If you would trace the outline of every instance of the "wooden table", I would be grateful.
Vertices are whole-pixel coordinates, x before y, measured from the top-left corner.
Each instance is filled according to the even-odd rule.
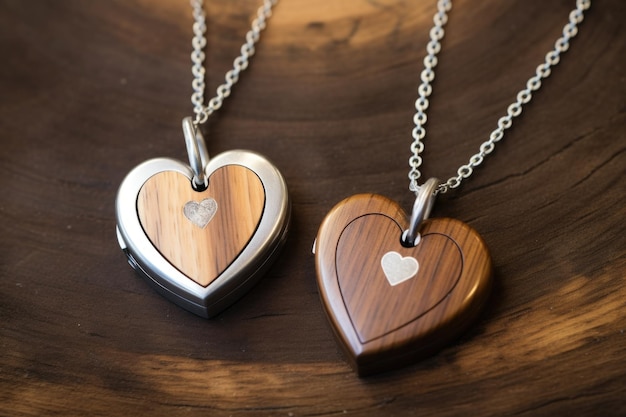
[[[484,315],[459,341],[430,358],[405,369],[363,379],[357,378],[337,347],[319,301],[311,247],[321,220],[335,203],[356,192],[377,192],[398,200],[408,210],[413,202],[406,178],[414,103],[435,1],[284,0],[277,7],[249,69],[205,130],[212,155],[233,148],[252,149],[268,156],[284,173],[293,201],[293,226],[282,256],[258,286],[212,321],[196,317],[161,297],[129,268],[115,238],[114,199],[122,178],[137,163],[156,156],[186,157],[179,121],[189,114],[191,17],[187,0],[39,1],[4,0],[0,2],[0,340],[0,415],[61,415],[362,416],[544,415],[609,416],[626,415],[626,161],[624,1],[595,1],[570,49],[493,154],[459,190],[439,198],[433,215],[463,219],[480,232],[490,247],[495,269],[495,287]],[[475,152],[558,36],[575,1],[457,1],[451,13],[431,99],[423,171],[426,176],[449,177]],[[207,81],[211,92],[221,83],[246,33],[259,0],[208,1]]]

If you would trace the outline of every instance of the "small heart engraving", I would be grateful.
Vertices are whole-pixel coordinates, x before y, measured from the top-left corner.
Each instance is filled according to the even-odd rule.
[[[415,258],[408,256],[403,258],[398,252],[390,251],[385,254],[381,259],[381,266],[388,281],[391,286],[395,286],[414,277],[417,273],[419,268],[419,263]]]
[[[185,217],[191,221],[195,225],[201,228],[205,228],[214,216],[217,210],[217,202],[212,198],[207,198],[199,202],[191,201],[187,202],[184,207],[183,210]]]

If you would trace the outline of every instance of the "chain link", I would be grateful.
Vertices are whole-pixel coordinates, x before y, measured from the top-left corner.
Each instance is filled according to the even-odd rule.
[[[258,8],[256,17],[251,24],[251,28],[246,35],[246,40],[240,49],[240,55],[233,60],[233,68],[225,74],[225,82],[216,89],[217,95],[210,99],[204,106],[205,76],[206,71],[204,67],[205,55],[203,51],[207,43],[205,35],[206,31],[206,18],[203,6],[203,0],[190,0],[194,19],[193,30],[194,36],[192,40],[193,50],[191,54],[193,80],[192,83],[193,93],[191,97],[191,101],[194,107],[195,119],[193,123],[197,126],[206,122],[211,114],[220,108],[225,98],[229,97],[233,85],[237,83],[240,73],[248,67],[249,59],[255,54],[255,44],[259,41],[261,31],[265,29],[267,20],[271,17],[273,7],[279,0],[264,0],[263,5]]]
[[[584,12],[591,6],[591,0],[577,0],[575,9],[569,13],[569,22],[563,27],[562,36],[558,38],[554,45],[554,49],[546,54],[544,63],[540,64],[536,69],[535,75],[528,80],[525,88],[517,93],[516,101],[508,106],[506,115],[500,118],[497,123],[497,128],[492,131],[488,139],[480,145],[479,152],[470,157],[468,163],[459,167],[456,175],[439,185],[435,193],[445,193],[450,189],[457,188],[463,180],[472,175],[474,168],[482,164],[486,156],[493,152],[497,143],[503,138],[505,130],[512,126],[513,119],[521,114],[523,105],[531,101],[533,92],[538,91],[542,84],[542,79],[547,78],[551,72],[551,68],[559,63],[561,54],[569,50],[569,40],[575,37],[578,31],[578,25],[584,20]],[[418,194],[419,188],[418,180],[421,176],[419,169],[422,163],[422,159],[420,155],[424,149],[423,140],[426,134],[425,126],[427,119],[426,111],[429,105],[428,97],[432,94],[432,87],[431,83],[435,77],[434,69],[437,64],[437,55],[441,49],[441,40],[444,36],[444,27],[448,19],[448,13],[452,6],[451,0],[439,0],[437,4],[437,11],[433,19],[434,25],[430,32],[430,40],[427,45],[427,54],[424,60],[424,69],[420,74],[421,82],[418,89],[419,96],[415,103],[416,112],[413,119],[415,124],[412,134],[414,140],[410,147],[412,154],[409,160],[410,170],[408,176],[410,181],[409,189]]]

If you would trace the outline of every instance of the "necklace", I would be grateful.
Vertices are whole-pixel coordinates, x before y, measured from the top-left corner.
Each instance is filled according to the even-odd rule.
[[[517,96],[486,141],[480,145],[479,152],[469,158],[469,162],[458,168],[457,174],[444,182],[432,177],[419,186],[426,120],[437,58],[451,6],[451,0],[439,0],[429,41],[416,102],[409,165],[409,188],[416,196],[410,219],[395,201],[376,194],[361,194],[352,196],[340,202],[327,214],[320,227],[314,247],[317,280],[323,305],[337,338],[360,376],[403,366],[438,350],[468,327],[486,303],[492,283],[492,267],[488,250],[483,240],[476,231],[462,221],[446,218],[428,219],[437,195],[458,187],[492,151],[525,105],[569,47],[569,40],[575,36],[591,0],[577,0],[575,9],[570,12],[569,19],[555,45]]]
[[[255,46],[277,0],[265,0],[255,18],[231,70],[226,73],[224,83],[217,88],[217,95],[204,104],[204,54],[206,26],[202,0],[192,0],[194,23],[192,62],[194,119],[187,117],[181,122],[190,165],[168,158],[151,159],[135,167],[122,182],[116,200],[117,234],[119,243],[131,266],[163,295],[182,307],[201,316],[208,317],[217,314],[245,293],[271,264],[285,240],[290,216],[290,205],[285,182],[278,169],[262,156],[249,151],[236,150],[225,152],[210,158],[200,128],[229,95],[241,72],[247,68]]]

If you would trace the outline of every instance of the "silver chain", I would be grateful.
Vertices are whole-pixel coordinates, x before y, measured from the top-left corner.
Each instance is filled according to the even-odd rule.
[[[261,31],[265,29],[267,20],[271,17],[273,7],[279,0],[264,0],[263,4],[257,11],[257,15],[251,24],[251,28],[246,35],[246,40],[240,49],[240,55],[233,60],[233,68],[225,74],[225,82],[216,89],[217,95],[209,100],[207,106],[204,105],[205,77],[205,70],[204,65],[205,55],[203,51],[207,43],[205,36],[206,30],[206,19],[203,7],[203,0],[190,0],[194,19],[193,30],[194,36],[192,40],[193,52],[191,53],[193,81],[192,86],[194,92],[191,97],[192,102],[196,116],[193,122],[196,126],[205,123],[210,115],[221,107],[224,100],[230,95],[233,85],[237,83],[240,73],[248,67],[250,57],[255,54],[255,44],[259,41]]]
[[[460,166],[457,171],[457,175],[438,185],[435,193],[445,193],[450,189],[457,188],[463,180],[472,175],[474,169],[480,165],[486,156],[494,151],[496,143],[503,138],[505,130],[512,126],[513,119],[521,114],[523,105],[531,101],[533,92],[539,90],[543,79],[548,77],[551,72],[551,68],[559,63],[561,54],[569,50],[569,40],[575,37],[578,32],[578,24],[584,20],[584,12],[591,6],[591,0],[577,0],[575,9],[569,13],[569,22],[564,26],[561,37],[556,40],[553,50],[546,54],[544,63],[540,64],[536,69],[535,75],[528,80],[525,88],[518,92],[515,102],[509,105],[507,109],[507,114],[498,120],[496,129],[491,132],[489,139],[480,145],[479,152],[470,157],[468,163]],[[423,162],[420,155],[424,149],[423,140],[426,134],[425,125],[427,120],[426,111],[429,105],[428,97],[433,93],[431,83],[435,77],[434,69],[437,64],[437,55],[441,49],[440,41],[444,36],[444,27],[448,19],[448,13],[452,6],[451,0],[439,0],[437,4],[437,12],[433,17],[434,25],[430,32],[430,40],[427,46],[427,55],[424,59],[424,69],[421,73],[421,83],[418,89],[419,96],[415,103],[416,112],[413,119],[415,124],[412,134],[414,139],[410,148],[412,155],[409,159],[410,170],[408,176],[410,181],[409,189],[418,194],[419,188],[418,180],[421,175],[419,168]]]

